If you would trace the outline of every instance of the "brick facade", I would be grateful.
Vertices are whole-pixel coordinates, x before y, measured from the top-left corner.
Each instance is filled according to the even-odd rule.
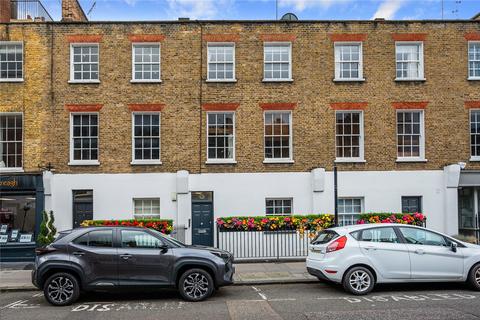
[[[38,164],[51,162],[58,173],[80,173],[173,172],[184,169],[193,173],[206,172],[237,172],[308,171],[319,166],[331,170],[335,156],[335,109],[351,106],[364,110],[365,163],[339,163],[340,170],[438,170],[447,164],[465,161],[468,169],[480,169],[480,163],[469,162],[469,101],[480,101],[480,81],[467,81],[467,40],[480,33],[480,23],[476,21],[442,22],[400,22],[378,21],[340,22],[191,22],[137,23],[74,23],[0,25],[1,40],[23,40],[25,49],[25,83],[0,83],[0,111],[25,111],[25,170],[35,170]],[[66,105],[104,105],[99,111],[99,166],[69,166],[69,111]],[[131,107],[153,105],[161,105],[161,165],[131,165]],[[264,164],[263,136],[264,130],[262,105],[290,105],[293,128],[293,164]],[[211,106],[235,105],[236,164],[206,164],[206,113]],[[425,109],[425,163],[397,163],[395,105],[408,103],[419,108],[429,101]],[[70,42],[86,39],[99,41],[100,58],[100,84],[70,84]],[[161,83],[131,83],[131,41],[161,40]],[[424,39],[425,81],[395,82],[395,41]],[[334,42],[347,40],[363,41],[364,82],[334,82]],[[293,82],[263,82],[263,41],[292,41]],[[207,82],[207,41],[235,41],[236,82],[222,83]],[[54,73],[50,87],[50,65]]]

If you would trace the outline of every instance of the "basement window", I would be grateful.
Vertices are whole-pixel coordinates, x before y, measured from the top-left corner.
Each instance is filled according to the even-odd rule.
[[[269,216],[282,216],[291,215],[292,213],[293,203],[293,199],[291,198],[266,198],[266,215]]]
[[[23,81],[23,43],[19,42],[0,42],[0,82],[19,82]]]

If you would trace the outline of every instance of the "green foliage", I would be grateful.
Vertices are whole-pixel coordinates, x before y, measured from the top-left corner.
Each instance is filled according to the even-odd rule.
[[[55,220],[53,211],[51,211],[48,213],[49,219],[47,225],[48,231],[49,229],[48,238],[48,242],[51,243],[55,240],[55,236],[57,232],[57,230],[55,226],[54,225]]]
[[[40,227],[40,231],[37,237],[37,242],[39,246],[45,246],[49,244],[49,231],[47,226],[48,222],[48,215],[46,211],[42,211],[42,221]]]

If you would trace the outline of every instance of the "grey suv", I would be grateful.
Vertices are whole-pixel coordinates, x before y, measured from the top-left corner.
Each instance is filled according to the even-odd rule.
[[[51,304],[61,306],[71,304],[77,300],[81,291],[102,291],[114,289],[141,287],[142,289],[162,287],[173,287],[178,289],[182,297],[189,301],[200,301],[206,299],[219,287],[232,284],[234,271],[232,255],[225,251],[206,247],[188,246],[155,230],[131,227],[88,227],[61,232],[55,242],[44,248],[37,249],[37,255],[31,281],[35,286],[44,291],[45,298]]]

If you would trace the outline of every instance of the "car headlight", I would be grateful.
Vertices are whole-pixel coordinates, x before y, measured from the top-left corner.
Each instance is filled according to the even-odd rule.
[[[222,252],[218,251],[212,251],[211,253],[219,257],[227,264],[230,259],[230,255],[227,253]]]

